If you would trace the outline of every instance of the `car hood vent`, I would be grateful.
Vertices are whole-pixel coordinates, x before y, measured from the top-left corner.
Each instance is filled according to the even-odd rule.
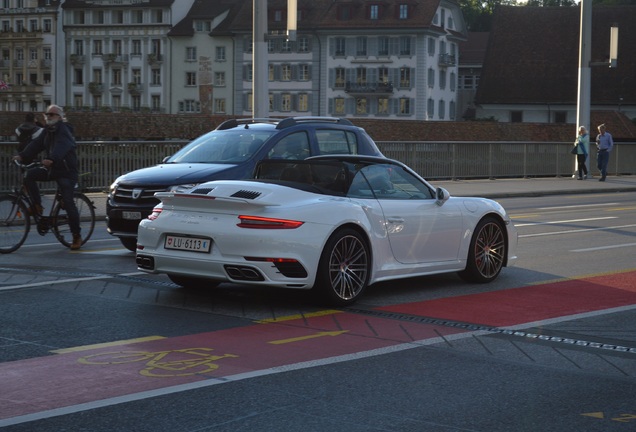
[[[255,199],[261,195],[261,193],[260,192],[245,190],[240,190],[231,195],[231,197],[232,197],[248,199]]]
[[[192,194],[199,194],[206,195],[214,189],[213,187],[208,187],[204,188],[198,188],[191,191]]]

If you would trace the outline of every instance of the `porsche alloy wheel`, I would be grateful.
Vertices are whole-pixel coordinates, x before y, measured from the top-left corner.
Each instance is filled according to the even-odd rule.
[[[507,253],[507,248],[504,230],[501,223],[492,217],[486,217],[480,221],[475,230],[470,246],[468,256],[466,269],[458,274],[464,279],[471,282],[486,283],[495,279],[499,274],[503,267]]]
[[[369,249],[365,240],[358,232],[352,229],[344,229],[335,233],[328,241],[322,254],[318,270],[317,281],[317,287],[325,296],[328,302],[335,306],[346,306],[354,303],[365,290],[368,283],[370,270],[370,256]]]

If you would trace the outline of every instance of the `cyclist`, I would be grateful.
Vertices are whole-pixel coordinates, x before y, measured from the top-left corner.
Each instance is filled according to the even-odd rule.
[[[32,159],[40,153],[44,152],[41,166],[29,169],[26,173],[24,183],[37,212],[42,215],[41,198],[37,182],[55,180],[60,188],[63,203],[69,219],[69,227],[74,239],[69,249],[77,250],[81,247],[82,241],[79,214],[73,196],[75,186],[78,180],[78,161],[76,153],[76,143],[73,135],[74,127],[65,121],[63,109],[57,105],[50,105],[46,111],[46,125],[42,133],[31,141],[14,159],[20,161]]]

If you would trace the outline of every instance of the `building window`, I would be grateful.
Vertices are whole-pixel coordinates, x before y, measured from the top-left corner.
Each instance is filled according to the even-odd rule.
[[[196,86],[197,84],[196,79],[197,73],[195,72],[186,72],[186,86]]]
[[[43,24],[43,28],[44,32],[49,33],[51,32],[52,28],[52,21],[49,19],[44,19]]]
[[[141,84],[141,69],[135,68],[131,70],[132,76],[132,82],[136,84]]]
[[[447,74],[445,69],[441,69],[440,71],[439,69],[439,87],[440,89],[444,89],[446,88],[446,84]]]
[[[29,59],[32,60],[37,60],[38,56],[38,53],[37,48],[30,48],[29,53]]]
[[[378,99],[378,104],[377,113],[382,115],[386,115],[389,114],[389,99],[385,97],[381,97],[379,98]]]
[[[121,86],[122,84],[122,70],[120,69],[113,69],[111,73],[111,84],[115,86]]]
[[[112,53],[117,54],[115,55],[121,56],[122,54],[122,40],[113,40],[113,49]]]
[[[82,10],[75,10],[73,14],[73,23],[76,24],[85,24],[85,12]]]
[[[134,10],[132,11],[131,12],[131,18],[132,16],[131,22],[134,24],[139,24],[143,23],[143,10]]]
[[[405,56],[410,56],[411,54],[411,37],[409,36],[402,36],[399,41],[400,45],[400,55]]]
[[[555,112],[554,113],[554,123],[566,123],[567,117],[567,112],[565,111],[557,111]]]
[[[102,40],[94,40],[93,43],[93,55],[102,55],[103,53]]]
[[[432,120],[434,115],[434,100],[430,98],[427,101],[427,116],[429,120]]]
[[[79,55],[83,55],[84,53],[83,46],[83,41],[79,40],[75,40],[77,41],[74,41],[74,54]]]
[[[151,98],[151,106],[153,111],[160,111],[161,109],[161,96],[159,95],[152,95]]]
[[[94,11],[93,16],[93,23],[96,24],[104,24],[105,22],[104,16],[104,11],[100,10],[101,11]]]
[[[291,111],[292,107],[291,99],[292,95],[288,93],[284,93],[286,94],[282,94],[281,103],[281,111],[287,112]]]
[[[226,54],[225,47],[223,46],[217,46],[215,50],[215,60],[218,61],[225,61],[226,59]]]
[[[436,51],[436,42],[434,38],[430,37],[428,39],[428,55],[430,56],[434,56]]]
[[[369,19],[373,20],[377,20],[378,19],[379,5],[370,5],[369,8]]]
[[[82,85],[84,84],[83,77],[83,70],[81,69],[74,69],[74,84],[77,85]]]
[[[214,109],[215,113],[219,113],[221,114],[226,113],[226,101],[224,98],[214,99]]]
[[[400,4],[398,7],[398,18],[401,19],[407,19],[408,17],[408,5],[406,4]]]
[[[341,115],[345,114],[345,99],[340,97],[334,99],[334,113],[337,114]]]
[[[94,69],[93,72],[93,82],[100,84],[103,82],[102,79],[102,70],[100,69]]]
[[[356,114],[367,114],[367,99],[364,97],[360,97],[356,98]]]
[[[400,98],[399,101],[399,114],[403,115],[407,115],[411,114],[410,109],[410,99],[408,98]]]
[[[154,85],[161,85],[161,70],[159,69],[152,69],[151,74],[151,84]]]
[[[37,24],[37,20],[30,20],[29,23],[29,31],[34,32],[36,32],[38,29]]]
[[[356,69],[356,84],[361,85],[366,85],[367,83],[367,72],[366,68],[360,67]]]
[[[142,54],[141,49],[141,40],[135,39],[133,40],[132,41],[132,50],[131,54],[134,55],[140,55]]]
[[[400,68],[400,87],[403,88],[410,88],[411,85],[410,80],[410,68],[405,67],[401,67],[403,68]]]
[[[46,47],[44,48],[43,49],[43,58],[47,60],[48,60],[52,59],[51,48]]]
[[[281,48],[281,52],[283,52],[287,53],[291,52],[292,44],[290,40],[284,39],[282,42]]]
[[[378,40],[378,55],[381,56],[388,56],[389,54],[389,38],[387,37],[379,37]]]
[[[275,80],[275,68],[273,64],[268,64],[268,81],[272,82],[273,81]]]
[[[151,11],[151,22],[156,23],[162,23],[163,21],[163,11],[160,9],[156,9]]]
[[[199,111],[199,107],[200,105],[198,101],[192,100],[186,100],[179,102],[179,112],[195,113]]]
[[[310,72],[309,65],[305,64],[301,64],[298,69],[299,73],[299,80],[304,81],[309,81],[310,79]]]
[[[366,56],[367,54],[367,40],[366,36],[361,36],[356,38],[356,55],[359,56]]]
[[[444,100],[440,100],[438,104],[439,105],[438,114],[439,119],[442,120],[445,118],[445,102]]]
[[[298,52],[309,52],[309,39],[306,37],[300,37],[297,42],[297,46]]]
[[[335,55],[337,56],[344,57],[346,52],[346,47],[345,38],[341,37],[337,37],[336,39],[335,37]]]
[[[388,84],[389,82],[389,69],[386,67],[379,67],[378,70],[378,82],[384,84]]]
[[[346,81],[345,76],[345,68],[340,67],[335,69],[335,79],[334,88],[345,88]]]
[[[223,87],[226,85],[225,80],[225,72],[215,72],[215,86]]]
[[[290,81],[292,77],[291,71],[292,69],[290,64],[283,64],[281,67],[281,80],[284,81]]]
[[[510,114],[510,121],[514,123],[523,121],[523,112],[521,111],[511,111]]]
[[[114,111],[119,111],[121,107],[121,96],[119,95],[113,95],[112,98],[112,107]]]
[[[141,107],[141,97],[137,95],[134,96],[133,95],[131,99],[132,103],[132,107],[131,107],[133,111],[140,111]]]
[[[309,95],[305,93],[302,93],[298,95],[298,111],[303,112],[305,112],[309,110],[308,102],[309,96]]]
[[[117,24],[123,24],[124,20],[124,15],[123,11],[119,10],[117,10],[112,12],[112,23]]]
[[[434,69],[430,68],[428,70],[428,86],[429,88],[433,88],[435,84],[435,78]]]
[[[196,47],[186,47],[186,61],[191,62],[196,61],[197,59],[197,51]]]
[[[78,109],[81,109],[83,106],[84,105],[83,100],[83,96],[80,94],[75,94],[73,99],[74,107]]]
[[[200,32],[210,32],[212,28],[211,23],[210,21],[200,20],[196,20],[194,23],[195,31]]]
[[[455,102],[451,101],[449,105],[449,116],[450,120],[455,120],[456,116],[455,110],[456,112],[456,107]]]

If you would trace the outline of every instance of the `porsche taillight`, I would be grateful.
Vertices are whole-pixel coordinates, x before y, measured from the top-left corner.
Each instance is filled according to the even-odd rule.
[[[153,220],[157,219],[163,210],[163,208],[161,207],[154,207],[150,215],[148,215],[147,219],[152,220]]]
[[[242,228],[263,229],[294,229],[299,227],[305,222],[292,220],[273,218],[243,215],[239,215],[238,217],[240,221],[237,226]]]

